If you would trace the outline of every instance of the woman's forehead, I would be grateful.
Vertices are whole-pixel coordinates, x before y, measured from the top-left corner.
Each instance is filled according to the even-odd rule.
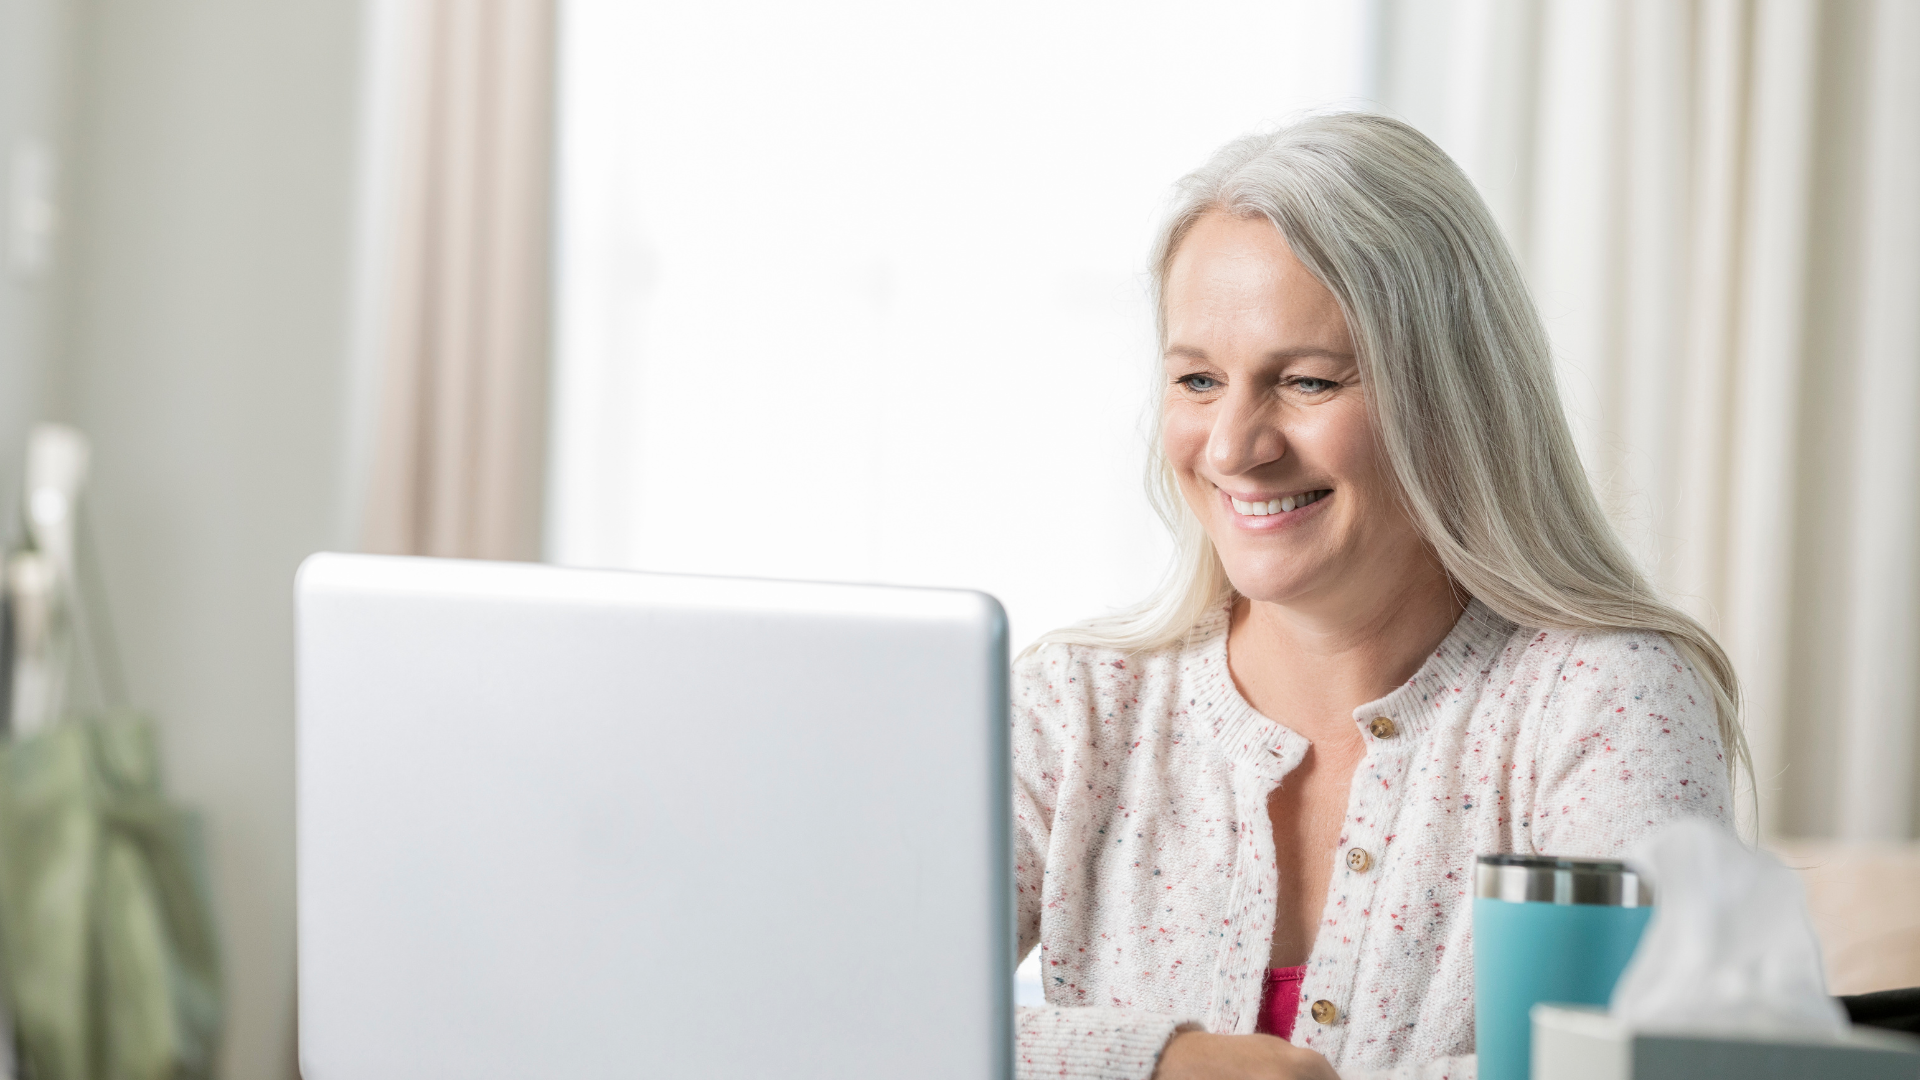
[[[1168,356],[1218,359],[1222,351],[1278,358],[1313,355],[1350,359],[1354,349],[1345,319],[1335,296],[1295,258],[1278,231],[1262,218],[1246,219],[1210,214],[1195,226],[1173,259],[1163,296]]]

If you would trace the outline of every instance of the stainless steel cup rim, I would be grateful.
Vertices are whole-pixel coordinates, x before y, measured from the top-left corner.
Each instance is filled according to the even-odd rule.
[[[1651,884],[1624,863],[1613,860],[1501,854],[1478,856],[1475,873],[1475,897],[1506,901],[1625,907],[1647,907],[1655,903]]]

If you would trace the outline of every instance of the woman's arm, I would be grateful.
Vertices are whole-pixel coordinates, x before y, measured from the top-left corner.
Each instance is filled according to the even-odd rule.
[[[1215,1035],[1196,1030],[1176,1033],[1168,1043],[1151,1080],[1341,1080],[1323,1056],[1270,1035]]]
[[[1047,860],[1069,738],[1062,726],[1062,707],[1048,674],[1071,665],[1066,647],[1054,647],[1016,667],[1013,680],[1012,725],[1014,820],[1014,870],[1017,904],[1017,957],[1022,959],[1040,943]],[[1022,1080],[1149,1080],[1169,1039],[1177,1030],[1197,1028],[1201,1018],[1103,1006],[1022,1007],[1016,1011],[1016,1075]]]
[[[1016,1019],[1016,1076],[1021,1080],[1038,1080],[1043,1077],[1091,1080],[1172,1080],[1155,1072],[1168,1041],[1184,1024],[1177,1017],[1140,1010],[1091,1006],[1065,1007],[1018,1007]]]
[[[1152,1075],[1163,1047],[1183,1022],[1183,1018],[1140,1010],[1103,1007],[1021,1006],[1016,1011],[1016,1073],[1020,1080],[1038,1080],[1043,1077],[1077,1080],[1145,1080]],[[1018,957],[1022,959],[1039,944],[1047,850],[1060,772],[1056,747],[1049,747],[1039,724],[1021,722],[1022,709],[1016,696],[1014,765],[1015,880],[1017,901]]]

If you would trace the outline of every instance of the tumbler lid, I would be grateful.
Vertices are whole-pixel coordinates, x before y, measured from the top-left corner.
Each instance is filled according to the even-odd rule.
[[[1645,907],[1654,904],[1651,884],[1621,861],[1508,854],[1478,855],[1475,876],[1475,897],[1507,901],[1627,907]]]

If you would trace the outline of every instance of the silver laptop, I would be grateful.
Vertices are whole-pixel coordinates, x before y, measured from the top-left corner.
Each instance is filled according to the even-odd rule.
[[[1005,617],[984,593],[572,570],[531,565],[321,554],[308,559],[297,578],[299,1045],[304,1080],[459,1078],[1004,1078],[1012,1075],[1011,928]]]

